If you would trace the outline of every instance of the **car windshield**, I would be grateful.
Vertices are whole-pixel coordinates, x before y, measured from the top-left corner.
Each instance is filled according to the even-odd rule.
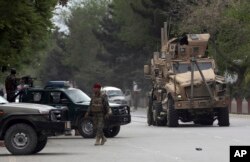
[[[173,65],[174,73],[183,73],[191,71],[191,64],[189,63],[174,63]],[[212,70],[212,63],[210,62],[198,62],[198,66],[199,66],[201,70],[207,70],[211,68]],[[198,71],[198,69],[196,65],[194,67],[195,72],[196,71]]]
[[[65,92],[75,104],[76,103],[90,102],[90,100],[91,100],[89,96],[80,90],[78,89],[67,89],[69,90],[65,90]]]
[[[0,96],[0,104],[4,104],[9,102],[7,100]]]
[[[123,96],[123,92],[120,90],[109,90],[105,92],[107,93],[106,94],[109,96]]]

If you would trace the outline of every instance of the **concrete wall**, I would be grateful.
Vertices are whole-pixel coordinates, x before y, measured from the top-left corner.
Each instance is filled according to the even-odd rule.
[[[250,99],[248,100],[244,99],[246,98],[242,99],[237,99],[233,98],[231,101],[231,104],[229,106],[229,111],[230,113],[239,114],[250,114]]]

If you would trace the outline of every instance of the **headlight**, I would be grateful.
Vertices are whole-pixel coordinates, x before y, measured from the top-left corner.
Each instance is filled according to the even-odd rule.
[[[54,110],[52,111],[50,111],[50,119],[53,121],[57,121],[61,120],[62,117],[61,112],[62,111]]]
[[[125,110],[126,114],[129,114],[129,107],[127,106],[126,105]]]

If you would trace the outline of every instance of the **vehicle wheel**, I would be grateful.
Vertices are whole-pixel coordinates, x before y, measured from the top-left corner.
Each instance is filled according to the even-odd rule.
[[[153,116],[152,105],[152,101],[153,100],[149,99],[149,102],[147,110],[147,120],[148,126],[153,125]]]
[[[116,134],[117,136],[120,131],[120,126],[115,126],[111,128],[104,129],[104,133],[105,137],[107,137],[111,138],[116,136]]]
[[[41,133],[38,137],[37,145],[33,153],[38,153],[39,152],[46,146],[48,138],[46,135],[41,135]]]
[[[199,120],[194,120],[194,122],[193,120],[194,124],[200,124]]]
[[[166,125],[167,122],[166,119],[158,119],[159,115],[160,117],[160,113],[162,110],[162,103],[160,102],[154,102],[153,109],[153,116],[154,122],[156,126],[162,126]]]
[[[178,114],[174,107],[174,102],[172,98],[170,97],[169,96],[168,102],[168,106],[167,121],[167,125],[170,127],[176,127],[180,124],[178,124],[178,118],[179,120],[178,115]]]
[[[221,126],[229,126],[230,125],[229,118],[229,114],[228,107],[224,108],[220,108],[219,110],[218,117],[218,125]]]
[[[80,118],[79,122],[78,123],[78,130],[82,137],[87,138],[94,138],[96,135],[96,129],[94,129],[94,125],[93,120],[89,117],[87,118]]]
[[[8,150],[10,152],[15,155],[25,155],[34,153],[34,151],[37,145],[37,134],[34,129],[30,126],[26,124],[18,124],[11,126],[6,132],[4,139],[6,147]]]

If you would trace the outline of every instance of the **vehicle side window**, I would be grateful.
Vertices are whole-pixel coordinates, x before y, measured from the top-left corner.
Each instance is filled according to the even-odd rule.
[[[50,92],[50,103],[57,104],[61,103],[60,102],[60,98],[61,92]]]
[[[57,104],[63,104],[61,103],[65,102],[69,101],[65,94],[61,92],[50,92],[50,103]]]
[[[61,93],[60,98],[61,101],[69,101],[69,100],[65,94],[63,93]]]

